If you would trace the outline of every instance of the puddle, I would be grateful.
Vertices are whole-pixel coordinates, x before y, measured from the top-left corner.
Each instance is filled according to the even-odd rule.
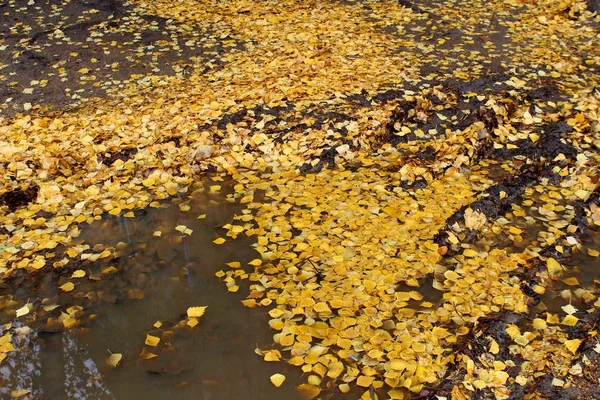
[[[242,207],[224,201],[224,194],[216,195],[200,189],[189,197],[190,210],[182,213],[176,204],[160,209],[149,209],[137,218],[113,218],[99,221],[84,229],[80,238],[92,248],[99,243],[119,248],[120,257],[107,263],[84,263],[80,267],[88,276],[77,281],[76,289],[69,293],[57,293],[56,285],[42,283],[36,288],[43,297],[58,298],[59,311],[81,304],[87,315],[96,314],[95,318],[82,319],[80,325],[62,333],[47,323],[44,327],[17,327],[13,341],[17,351],[8,353],[0,368],[0,398],[19,392],[23,399],[57,398],[78,399],[118,399],[143,398],[147,400],[172,398],[213,400],[222,399],[299,399],[295,389],[302,381],[301,371],[282,362],[266,362],[254,352],[257,346],[264,350],[270,348],[274,331],[269,330],[267,308],[245,308],[240,302],[247,294],[248,288],[241,287],[238,293],[229,293],[226,286],[215,275],[227,262],[239,261],[244,265],[256,256],[249,239],[228,240],[219,246],[211,241],[225,233],[219,227],[229,222]],[[189,306],[208,306],[198,325],[191,328],[184,323]],[[111,352],[123,354],[121,364],[114,370],[105,363]],[[268,378],[275,373],[283,373],[287,378],[281,388],[275,388]],[[147,334],[162,338],[157,347],[143,345]],[[174,229],[180,224],[194,231],[186,237]],[[99,271],[109,265],[117,270],[109,278]],[[142,349],[158,356],[148,360],[140,360]],[[201,214],[206,214],[205,219],[196,219]],[[163,325],[155,328],[157,320]]]

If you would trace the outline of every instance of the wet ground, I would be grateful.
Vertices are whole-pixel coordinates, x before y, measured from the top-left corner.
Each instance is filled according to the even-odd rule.
[[[600,55],[595,44],[600,22],[595,1],[533,2],[402,1],[398,2],[211,2],[191,5],[158,0],[125,2],[12,1],[2,4],[0,154],[0,324],[0,394],[20,398],[200,398],[204,399],[337,398],[598,398],[599,352],[597,344],[600,231],[600,124]],[[188,307],[208,306],[201,318],[187,316]],[[277,372],[287,377],[280,389],[269,378]],[[112,352],[123,358],[115,369],[106,362]]]
[[[183,213],[177,205],[166,205],[160,209],[150,209],[142,216],[131,218],[112,218],[94,223],[84,229],[80,239],[93,248],[96,244],[119,247],[119,258],[100,265],[85,264],[78,266],[97,281],[92,283],[80,282],[72,292],[61,294],[42,281],[38,288],[30,283],[22,286],[21,297],[41,296],[48,301],[55,300],[84,308],[96,316],[63,333],[50,325],[29,327],[30,331],[21,335],[16,344],[18,351],[9,355],[0,368],[1,394],[6,397],[19,390],[32,391],[21,397],[34,399],[73,398],[124,399],[132,396],[150,399],[178,398],[185,399],[224,399],[245,398],[262,399],[299,398],[294,388],[301,383],[300,372],[289,367],[284,369],[287,380],[282,388],[274,388],[268,377],[282,371],[280,363],[267,363],[254,351],[270,349],[271,340],[266,309],[247,309],[239,301],[246,297],[247,288],[240,289],[239,293],[230,293],[214,274],[232,261],[248,262],[255,256],[251,240],[231,241],[219,246],[211,242],[223,232],[220,227],[231,221],[239,206],[224,201],[224,194],[209,195],[200,190],[184,201],[192,208]],[[196,327],[177,326],[185,317],[187,309],[193,306],[208,306]],[[105,361],[112,353],[122,353],[123,359],[117,369],[110,368]],[[162,343],[154,348],[143,344],[148,333],[162,338]],[[174,229],[182,223],[195,232],[188,237]],[[155,357],[139,356],[142,351],[151,352]],[[102,273],[103,269],[114,267],[114,272]],[[196,219],[201,214],[207,215],[205,219]],[[157,231],[164,232],[160,237],[155,236]]]

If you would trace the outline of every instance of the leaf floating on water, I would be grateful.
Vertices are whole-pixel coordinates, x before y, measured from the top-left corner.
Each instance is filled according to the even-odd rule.
[[[305,399],[309,400],[315,398],[319,395],[321,391],[320,387],[308,384],[302,384],[298,386],[297,385],[297,390],[304,400]]]
[[[278,372],[270,377],[270,379],[273,385],[277,387],[280,387],[286,379],[286,377]]]
[[[15,389],[17,390],[12,390],[10,395],[12,399],[17,399],[27,395],[31,393],[31,390],[27,389]]]
[[[139,355],[140,359],[144,360],[148,360],[157,357],[157,355],[147,350],[147,348],[143,348]]]
[[[237,269],[241,267],[241,263],[237,261],[233,261],[235,262],[230,262],[225,264],[229,266],[229,267],[233,269]]]
[[[549,276],[553,279],[554,279],[563,272],[563,267],[555,259],[551,257],[547,259],[546,264]]]
[[[71,277],[74,278],[80,278],[85,277],[86,273],[85,271],[81,270],[77,270],[75,271],[74,271]]]
[[[18,318],[22,316],[26,315],[30,312],[30,308],[28,307],[32,304],[29,303],[16,310],[16,317]]]
[[[188,326],[192,328],[198,325],[199,323],[198,319],[196,318],[189,318],[187,322],[186,323]]]
[[[160,338],[149,334],[146,335],[145,344],[152,347],[156,347],[160,341]]]
[[[218,244],[216,245],[220,245],[224,243],[225,243],[226,240],[224,238],[220,237],[218,238],[214,240],[213,239],[213,243]]]
[[[190,318],[198,318],[204,315],[207,306],[197,306],[193,307],[189,307],[187,310],[187,316]]]
[[[563,279],[563,283],[570,286],[577,286],[580,284],[577,278],[573,277],[571,277]]]
[[[255,260],[250,261],[248,264],[252,266],[260,266],[262,264],[262,260],[258,259],[253,259]]]
[[[59,287],[62,291],[67,292],[69,292],[73,290],[75,286],[72,282],[66,282],[66,283],[62,285]]]
[[[570,315],[575,313],[578,311],[577,308],[576,308],[570,304],[563,306],[561,308],[566,314]]]
[[[116,368],[120,363],[123,357],[122,354],[118,353],[113,353],[107,358],[106,363],[113,368]]]

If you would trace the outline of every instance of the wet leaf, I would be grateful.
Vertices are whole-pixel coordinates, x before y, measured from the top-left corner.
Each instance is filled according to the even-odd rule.
[[[16,310],[16,317],[18,318],[22,316],[26,315],[30,312],[30,308],[31,304],[29,303],[20,308]]]
[[[67,292],[69,292],[73,290],[75,286],[72,282],[66,282],[66,283],[62,285],[59,287],[62,291]]]
[[[118,353],[113,353],[107,358],[106,363],[113,368],[116,368],[120,363],[123,357],[122,354]]]
[[[145,344],[152,347],[156,347],[160,341],[160,338],[149,334],[146,335]]]
[[[187,316],[190,318],[198,318],[204,315],[207,306],[198,306],[194,307],[189,307],[187,310]]]
[[[80,278],[85,277],[86,273],[85,271],[81,270],[75,270],[71,276],[71,278]]]
[[[286,378],[284,375],[277,373],[273,375],[270,378],[271,381],[274,386],[279,387],[282,385]]]
[[[308,384],[302,384],[297,387],[297,390],[302,398],[308,400],[316,398],[319,394],[320,394],[321,390],[319,387]]]

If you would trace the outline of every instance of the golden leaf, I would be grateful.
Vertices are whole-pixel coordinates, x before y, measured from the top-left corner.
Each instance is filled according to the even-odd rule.
[[[565,347],[573,354],[576,354],[578,350],[580,345],[581,345],[582,341],[581,339],[573,339],[571,340],[566,340],[564,343]]]
[[[561,273],[562,273],[563,269],[563,268],[555,259],[551,257],[547,259],[546,264],[548,272],[550,277],[555,277]]]
[[[153,347],[157,346],[160,341],[160,338],[149,334],[146,335],[145,344],[152,347]]]
[[[304,400],[305,399],[309,400],[315,398],[320,394],[321,390],[318,386],[314,386],[309,384],[302,384],[297,387],[297,390]]]
[[[362,376],[359,376],[356,382],[357,385],[363,387],[370,387],[374,380],[374,377],[370,376],[360,375]]]
[[[72,282],[66,282],[66,283],[58,287],[65,292],[69,292],[73,290],[75,286]]]
[[[113,368],[116,368],[120,363],[123,357],[122,354],[118,353],[113,353],[107,358],[106,363]]]
[[[27,304],[22,307],[16,310],[16,317],[18,318],[22,316],[27,315],[30,311],[29,304]]]
[[[279,387],[282,385],[286,378],[284,375],[277,373],[270,377],[270,380],[274,386]]]
[[[207,306],[198,306],[194,307],[189,307],[187,310],[187,316],[191,318],[198,318],[204,315]]]
[[[72,278],[80,278],[85,277],[86,273],[85,271],[81,270],[77,270],[75,271],[74,271],[71,277]]]

